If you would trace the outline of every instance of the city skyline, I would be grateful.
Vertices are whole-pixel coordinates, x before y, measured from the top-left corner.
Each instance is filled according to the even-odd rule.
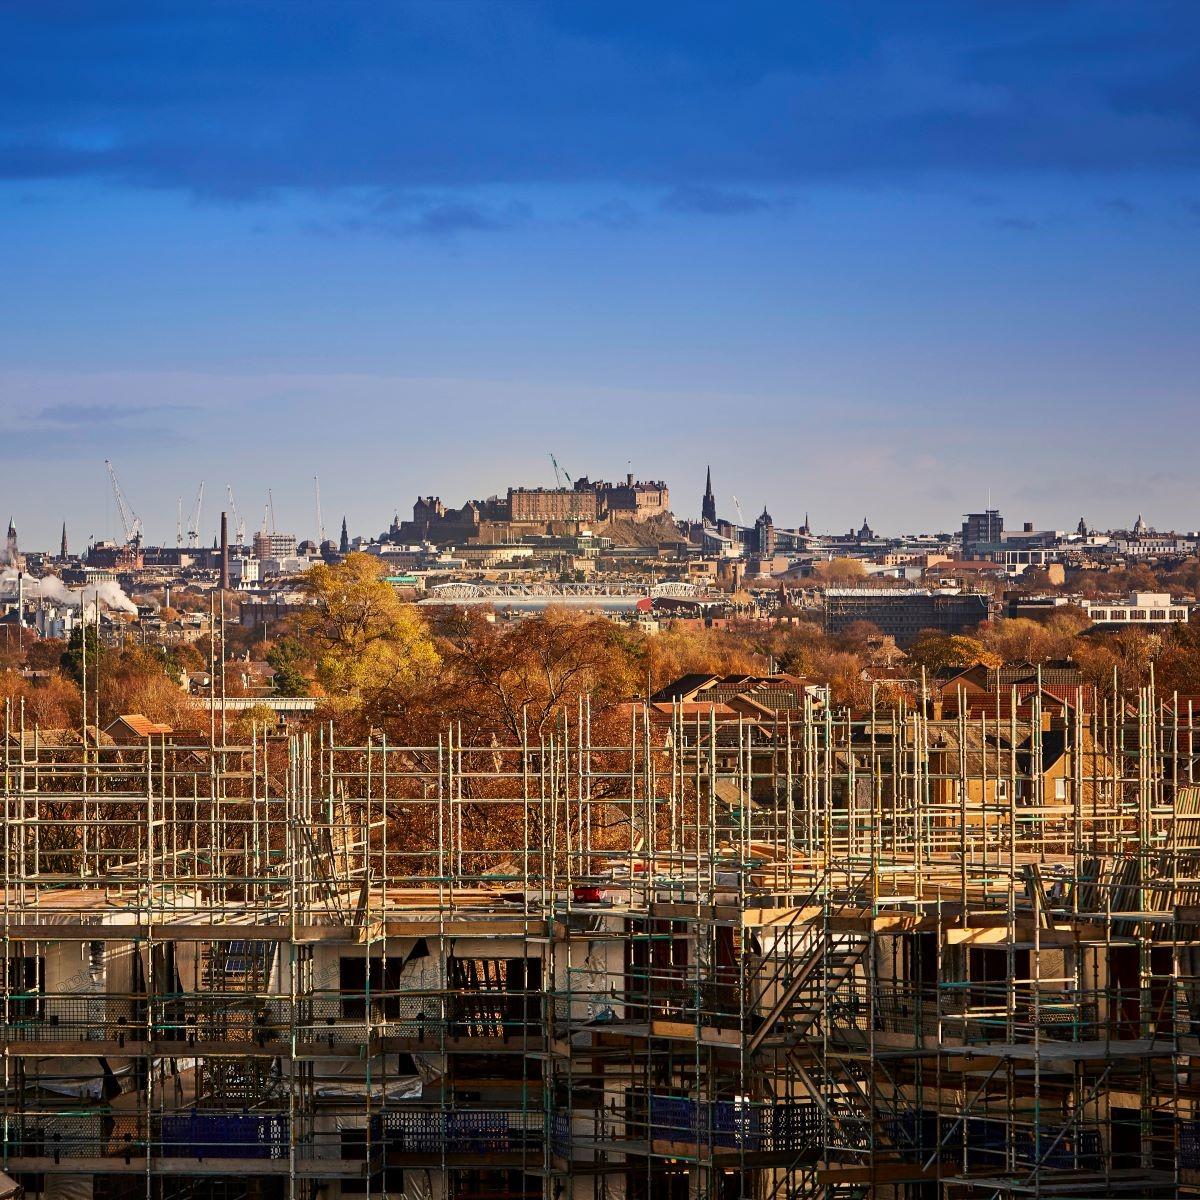
[[[513,483],[550,483],[549,450],[577,474],[663,476],[691,516],[696,475],[711,459],[719,498],[797,525],[807,510],[821,527],[941,528],[991,495],[1009,519],[1060,528],[1125,525],[1140,511],[1159,528],[1200,526],[1191,450],[1196,421],[1200,128],[1192,82],[1200,9],[1176,5],[843,6],[399,5],[384,9],[262,3],[173,7],[134,1],[97,12],[84,5],[8,8],[0,18],[9,65],[0,85],[0,202],[8,282],[0,326],[0,431],[7,451],[5,501],[31,544],[56,545],[60,520],[101,537],[110,457],[149,528],[173,535],[176,497],[232,484],[252,526],[272,486],[281,527],[312,525],[311,475],[320,474],[328,509],[361,531],[423,491],[457,503]]]
[[[317,541],[318,477],[309,477],[308,514],[304,513],[296,480],[279,492],[273,486],[257,505],[254,492],[244,494],[235,486],[207,480],[195,538],[188,537],[197,499],[196,489],[177,498],[169,513],[160,507],[148,510],[136,497],[121,489],[131,516],[140,521],[144,545],[172,546],[177,540],[203,548],[217,544],[221,514],[227,512],[231,531],[239,515],[245,527],[247,545],[257,531],[277,529],[295,537],[298,542]],[[1080,520],[1098,532],[1132,530],[1137,521],[1158,532],[1193,533],[1195,527],[1170,527],[1139,511],[1114,524],[1104,525],[1083,513],[1073,522],[1039,522],[1029,515],[1011,513],[989,494],[979,505],[964,505],[960,513],[948,511],[943,522],[925,527],[896,527],[869,513],[841,524],[822,521],[819,514],[805,508],[795,519],[780,519],[778,512],[791,512],[792,505],[782,506],[771,499],[756,501],[719,488],[711,464],[706,464],[704,488],[712,485],[718,519],[750,530],[761,513],[769,510],[777,528],[799,530],[810,523],[814,536],[841,536],[866,521],[879,536],[889,538],[958,533],[961,520],[969,514],[997,510],[1007,529],[1014,532],[1027,523],[1040,530],[1073,531]],[[9,514],[24,550],[54,553],[65,534],[74,555],[93,542],[125,542],[122,518],[105,465],[100,463],[97,487],[102,489],[102,500],[92,508],[90,524],[84,511],[53,516],[47,508]],[[503,481],[496,489],[457,495],[419,486],[387,511],[369,515],[357,525],[322,485],[321,514],[326,540],[337,543],[344,520],[351,538],[373,541],[384,535],[393,516],[405,521],[418,497],[435,497],[451,508],[505,494],[510,489],[555,489],[554,464],[547,456],[549,479]],[[675,486],[664,480],[671,492],[670,511],[679,522],[701,519],[704,494],[692,488]],[[52,527],[52,537],[40,540],[36,531]],[[587,471],[571,474],[600,480],[601,474]],[[229,503],[227,488],[233,486],[236,509]]]

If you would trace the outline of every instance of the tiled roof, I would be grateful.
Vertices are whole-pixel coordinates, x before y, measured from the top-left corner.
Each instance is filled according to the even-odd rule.
[[[152,722],[142,714],[121,714],[110,724],[109,729],[118,722],[122,723],[130,730],[140,736],[148,736],[173,733],[173,728],[169,725]]]

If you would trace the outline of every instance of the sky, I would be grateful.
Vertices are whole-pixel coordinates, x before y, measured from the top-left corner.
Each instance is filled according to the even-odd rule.
[[[728,1],[303,0],[0,0],[0,498],[29,548],[55,546],[64,519],[73,545],[120,532],[103,460],[110,458],[150,540],[171,542],[205,480],[202,536],[211,539],[230,484],[248,528],[259,527],[270,487],[280,528],[313,537],[317,475],[327,533],[377,534],[420,493],[450,502],[555,482],[550,453],[574,476],[665,478],[678,516],[697,516],[708,463],[722,516],[770,510],[777,523],[840,532],[867,520],[882,534],[947,529],[991,501],[1011,525],[1128,527],[1139,512],[1158,529],[1200,528],[1195,449],[1200,417],[1200,10],[1195,0]]]

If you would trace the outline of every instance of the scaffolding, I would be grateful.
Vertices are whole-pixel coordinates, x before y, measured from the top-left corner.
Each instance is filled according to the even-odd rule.
[[[619,734],[581,705],[551,730],[504,747],[454,725],[433,746],[343,745],[332,728],[184,742],[162,735],[123,745],[59,744],[6,713],[3,776],[3,1169],[34,1195],[113,1197],[527,1196],[588,1198],[1178,1196],[1200,1194],[1200,1123],[1194,1062],[1200,1050],[1200,788],[1193,711],[1149,687],[1130,698],[1043,707],[1041,695],[998,697],[994,715],[934,717],[929,703],[849,715],[816,701],[761,722],[633,707]]]

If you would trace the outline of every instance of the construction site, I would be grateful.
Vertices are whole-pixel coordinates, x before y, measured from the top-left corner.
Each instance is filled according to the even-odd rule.
[[[342,745],[333,726],[191,740],[148,735],[142,743],[52,745],[10,709],[3,744],[3,1171],[30,1196],[85,1198],[585,1197],[666,1200],[808,1197],[1184,1196],[1200,1194],[1200,941],[1200,733],[1190,708],[1149,688],[1127,698],[1059,703],[1036,689],[949,714],[927,702],[841,715],[813,701],[756,721],[631,705],[618,736],[581,706],[557,725],[509,745],[474,745],[470,729],[450,727],[434,746]]]

